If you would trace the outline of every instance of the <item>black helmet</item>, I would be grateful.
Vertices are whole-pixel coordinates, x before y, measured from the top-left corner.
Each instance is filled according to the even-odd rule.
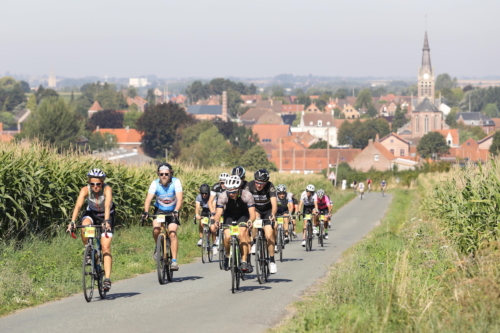
[[[200,194],[209,194],[210,192],[210,187],[209,185],[205,183],[200,186]]]
[[[157,172],[159,172],[164,170],[168,170],[170,171],[171,175],[173,175],[173,171],[172,166],[168,163],[161,163],[158,165]]]
[[[245,173],[246,173],[245,169],[241,166],[236,166],[238,167],[234,167],[231,172],[231,175],[236,175],[240,177],[241,178],[245,177]]]
[[[270,176],[268,171],[266,170],[268,169],[260,169],[255,172],[254,177],[255,180],[260,181],[266,182],[269,180]]]

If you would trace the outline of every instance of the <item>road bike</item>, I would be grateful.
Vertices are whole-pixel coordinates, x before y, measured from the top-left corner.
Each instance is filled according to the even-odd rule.
[[[230,248],[229,263],[231,272],[232,282],[232,293],[235,293],[235,290],[239,290],[240,286],[240,279],[243,281],[245,278],[245,274],[241,268],[241,256],[239,238],[239,225],[238,224],[229,226],[230,234]]]
[[[311,251],[312,249],[313,230],[312,221],[312,214],[303,214],[303,220],[305,224],[305,228],[306,236],[305,238],[306,242],[306,251]]]
[[[223,224],[224,218],[220,217],[219,223],[218,234],[218,241],[219,243],[217,244],[218,248],[219,260],[219,266],[221,270],[224,270],[225,249],[223,239],[224,241],[224,231]]]
[[[363,200],[364,195],[364,191],[359,191],[359,194],[360,200]]]
[[[161,229],[157,239],[156,252],[157,274],[160,285],[166,284],[167,282],[171,282],[173,278],[173,270],[171,269],[172,259],[171,243],[170,239],[168,235],[168,230],[166,226],[166,217],[173,216],[173,213],[164,213],[166,214],[150,215],[151,218],[156,219],[157,223],[160,223],[160,227]]]
[[[86,301],[90,302],[92,298],[95,285],[96,284],[101,299],[105,299],[107,294],[107,290],[105,290],[103,285],[105,272],[101,264],[103,263],[102,252],[100,248],[100,239],[101,229],[103,229],[103,225],[83,225],[75,227],[78,229],[84,229],[84,235],[87,239],[83,255],[82,274],[82,279],[83,293]],[[71,231],[71,237],[76,238],[74,231]],[[106,230],[104,235],[108,237]]]
[[[289,219],[288,230],[289,242],[291,243],[293,238],[297,236],[294,236],[294,220],[296,219],[296,215],[291,215]]]
[[[277,234],[276,239],[276,247],[277,251],[274,251],[279,253],[280,261],[281,263],[283,260],[283,251],[285,248],[285,242],[284,237],[285,239],[284,232],[284,226],[283,226],[285,217],[286,218],[288,218],[288,216],[276,216],[276,221],[277,225],[276,234]]]
[[[323,247],[324,237],[324,223],[326,220],[326,216],[323,214],[322,213],[319,217],[319,229],[318,240],[318,244],[322,247]]]
[[[255,256],[255,260],[256,272],[259,283],[262,284],[265,282],[268,282],[269,274],[270,274],[269,267],[269,257],[268,246],[263,227],[265,221],[261,219],[258,219],[253,222],[253,228],[257,228],[257,236],[255,237],[256,243]]]
[[[212,262],[213,258],[213,251],[211,241],[210,221],[210,217],[202,217],[201,220],[203,226],[202,247],[201,245],[202,257],[202,262],[204,263],[208,262]]]
[[[367,193],[370,193],[371,189],[371,184],[368,184]]]
[[[382,196],[385,197],[385,186],[381,188]]]

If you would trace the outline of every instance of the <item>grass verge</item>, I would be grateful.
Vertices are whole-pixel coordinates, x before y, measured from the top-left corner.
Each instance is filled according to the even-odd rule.
[[[461,258],[448,239],[444,237],[439,223],[418,218],[426,214],[420,210],[419,198],[426,192],[398,190],[381,225],[366,238],[346,252],[340,261],[333,266],[329,275],[315,294],[306,296],[304,300],[295,304],[296,314],[278,327],[274,328],[270,332],[416,332],[500,332],[500,272],[498,246],[486,250],[475,258]]]

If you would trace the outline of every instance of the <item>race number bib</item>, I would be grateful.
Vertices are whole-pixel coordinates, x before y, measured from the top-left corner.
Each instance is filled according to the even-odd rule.
[[[253,224],[253,228],[262,228],[262,220],[260,219],[258,219],[254,221]]]
[[[208,225],[209,223],[209,218],[207,217],[203,217],[201,221],[203,223],[201,224]]]
[[[157,218],[156,219],[158,223],[165,223],[165,215],[157,215]]]
[[[95,236],[95,227],[86,227],[85,230],[85,237],[90,238],[94,238]]]
[[[237,224],[236,226],[232,226],[228,227],[230,228],[230,234],[231,236],[235,235],[239,235],[239,227]]]
[[[282,217],[278,217],[277,220],[277,224],[283,224],[284,222],[284,218]]]

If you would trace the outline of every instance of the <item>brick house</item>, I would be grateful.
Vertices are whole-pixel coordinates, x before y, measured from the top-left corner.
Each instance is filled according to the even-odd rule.
[[[195,119],[202,120],[212,120],[216,118],[220,118],[224,121],[228,121],[227,104],[227,94],[224,90],[222,97],[222,105],[190,105],[187,109],[187,113],[192,115]]]
[[[379,140],[381,145],[382,144],[390,153],[396,157],[406,158],[410,157],[410,142],[405,139],[394,133],[391,133]]]
[[[343,108],[341,111],[343,115],[344,115],[346,119],[355,119],[360,118],[360,114],[358,110],[357,110],[350,104],[345,104],[344,103]]]
[[[325,141],[329,140],[330,145],[334,147],[338,145],[337,136],[337,129],[335,126],[335,120],[332,113],[307,113],[303,112],[301,120],[299,125],[296,131],[304,132],[308,132],[317,138],[321,140]]]
[[[301,113],[303,110],[304,112],[304,105],[302,104],[291,104],[289,105],[282,105],[282,108],[281,113],[284,114],[292,114]]]
[[[322,112],[317,106],[315,103],[310,104],[306,109],[305,107],[305,112],[310,113],[320,113]]]
[[[480,126],[486,134],[488,134],[494,131],[496,126],[495,122],[489,117],[479,112],[459,112],[456,116],[457,123],[461,122],[462,123],[469,126]]]
[[[142,132],[140,132],[135,129],[131,129],[127,126],[126,128],[118,128],[114,129],[108,128],[99,128],[99,125],[94,132],[107,133],[114,134],[117,138],[118,147],[128,149],[126,150],[136,151],[142,154],[144,153],[141,147],[142,139]]]
[[[449,146],[453,148],[454,147],[458,147],[459,145],[459,136],[458,129],[444,129],[440,130],[433,130],[438,133],[442,134],[446,141]]]
[[[495,133],[493,133],[489,135],[482,139],[477,142],[478,144],[478,148],[480,149],[484,149],[489,150],[489,149],[493,142],[493,137]]]
[[[100,105],[98,101],[95,101],[88,111],[88,118],[91,118],[93,115],[94,114],[99,111],[102,111],[103,109]]]

